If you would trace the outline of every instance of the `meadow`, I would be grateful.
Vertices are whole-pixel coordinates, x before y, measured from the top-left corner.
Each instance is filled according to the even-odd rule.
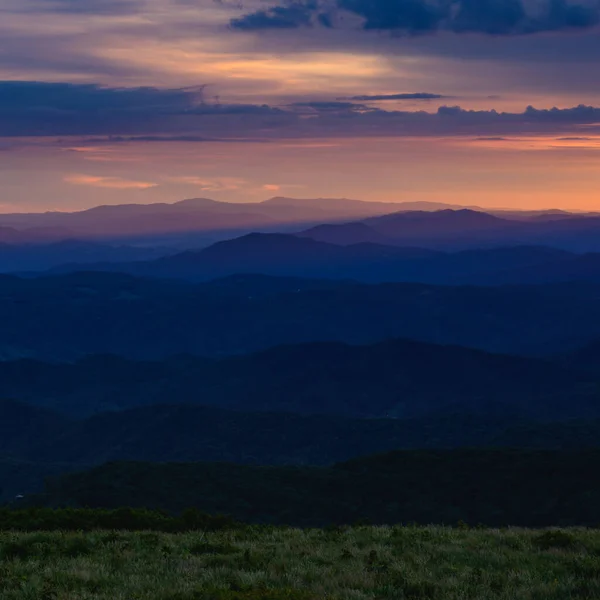
[[[7,531],[0,532],[0,599],[5,600],[61,600],[65,599],[164,600],[315,600],[326,598],[341,600],[393,599],[497,600],[557,600],[600,597],[600,531],[585,529],[473,529],[465,527],[366,526],[320,529],[301,529],[260,526],[240,526],[211,532],[163,533],[154,531],[134,532],[107,530],[84,532],[50,531],[25,532]]]

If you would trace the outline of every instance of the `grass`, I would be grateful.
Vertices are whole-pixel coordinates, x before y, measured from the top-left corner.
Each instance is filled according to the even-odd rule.
[[[81,533],[53,532],[20,533],[0,532],[0,599],[5,600],[61,600],[65,599],[158,600],[318,600],[326,598],[344,600],[388,599],[479,600],[560,600],[581,598],[600,599],[600,531],[582,529],[537,531],[517,529],[489,530],[431,527],[363,527],[316,530],[280,529],[256,526],[212,533],[99,532]]]

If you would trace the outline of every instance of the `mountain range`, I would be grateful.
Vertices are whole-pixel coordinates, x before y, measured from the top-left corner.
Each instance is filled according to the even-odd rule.
[[[92,264],[100,262],[114,263],[151,260],[175,253],[173,249],[167,247],[153,246],[132,246],[107,244],[86,240],[67,239],[48,243],[36,243],[0,244],[0,272],[42,272],[76,260],[79,265]]]
[[[108,412],[82,419],[69,418],[44,409],[12,401],[0,401],[3,437],[0,447],[0,456],[33,464],[52,464],[82,468],[115,460],[141,460],[153,462],[186,461],[224,461],[242,464],[275,465],[325,465],[358,456],[401,448],[480,446],[492,443],[512,430],[520,422],[499,417],[464,415],[443,415],[420,419],[399,420],[389,419],[355,419],[336,416],[306,416],[287,413],[241,412],[209,407],[175,404]],[[523,421],[522,427],[537,427],[533,422]]]
[[[571,214],[568,218],[563,215],[559,218],[554,214],[544,214],[526,218],[515,216],[515,213],[491,213],[466,209],[445,209],[432,212],[419,211],[399,212],[352,222],[323,224],[307,229],[299,234],[319,241],[346,245],[367,242],[389,245],[415,246],[445,250],[523,245],[535,245],[550,246],[576,252],[600,251],[598,236],[600,229],[600,217],[596,214],[579,215]]]
[[[108,205],[75,212],[0,214],[0,242],[16,244],[45,243],[68,239],[116,241],[127,244],[166,245],[180,249],[207,244],[253,231],[274,232],[301,231],[311,225],[320,227],[310,235],[317,235],[330,242],[332,237],[349,236],[348,231],[342,234],[336,232],[336,224],[345,227],[348,222],[364,222],[367,228],[356,241],[372,241],[405,245],[412,240],[421,245],[442,248],[464,248],[482,244],[519,244],[526,243],[556,245],[576,251],[600,250],[593,234],[598,232],[600,218],[597,213],[570,213],[555,210],[539,211],[486,210],[479,207],[468,207],[432,202],[366,202],[357,200],[325,198],[313,199],[298,199],[278,197],[261,202],[229,203],[203,198],[188,199],[175,203]]]
[[[490,523],[519,522],[505,486],[515,485],[528,512],[521,522],[543,524],[561,516],[586,525],[597,489],[568,471],[582,465],[587,475],[598,464],[592,449],[600,446],[600,215],[556,211],[495,211],[430,203],[367,203],[353,200],[275,198],[241,205],[197,198],[173,204],[105,206],[78,212],[0,216],[0,270],[13,272],[0,276],[0,500],[41,489],[42,477],[66,473],[47,487],[46,502],[111,506],[118,502],[178,510],[180,503],[169,500],[168,490],[208,510],[230,508],[235,515],[253,520],[302,524],[332,522],[331,509],[302,507],[301,502],[324,502],[326,488],[341,486],[339,523],[362,516],[386,519],[486,517]],[[488,448],[561,449],[558,454],[491,452]],[[441,454],[420,452],[358,458],[395,449],[439,449]],[[142,463],[120,463],[74,475],[72,471],[123,460]],[[541,488],[556,495],[540,507]],[[549,457],[561,465],[558,471],[547,470]],[[456,454],[449,450],[466,446],[477,449]]]
[[[596,475],[600,466],[600,450],[594,449],[549,451],[537,450],[476,449],[400,451],[354,459],[328,467],[272,466],[237,465],[226,463],[169,463],[113,462],[89,470],[49,479],[44,494],[31,501],[52,506],[119,508],[124,506],[151,508],[177,513],[191,506],[211,514],[226,514],[245,522],[314,527],[337,525],[435,523],[451,526],[484,525],[492,527],[523,526],[538,528],[562,526],[597,527],[600,486]],[[569,552],[571,547],[563,542],[560,547],[536,545],[552,552]],[[345,535],[334,529],[322,535]],[[549,539],[540,533],[540,542]]]
[[[71,415],[82,416],[110,410],[121,410],[139,406],[188,403],[236,410],[370,418],[419,418],[439,414],[503,415],[537,420],[600,417],[600,407],[596,401],[598,385],[595,375],[538,359],[500,355],[456,346],[441,346],[406,340],[391,340],[372,345],[355,346],[339,343],[325,342],[276,347],[259,353],[222,359],[211,359],[181,356],[162,361],[132,361],[115,356],[90,356],[73,363],[50,363],[28,360],[0,362],[0,398],[13,398]]]
[[[54,466],[63,472],[117,460],[135,460],[151,462],[182,462],[207,461],[262,465],[328,465],[339,461],[375,453],[400,449],[445,449],[465,447],[487,447],[565,449],[598,448],[600,418],[543,422],[500,415],[438,414],[414,419],[359,419],[336,416],[312,416],[289,413],[243,412],[183,404],[157,405],[119,411],[110,411],[82,419],[67,417],[39,407],[3,400],[0,404],[3,437],[0,447],[0,455],[16,464]]]
[[[278,345],[320,341],[340,341],[357,345],[395,338],[406,338],[432,343],[458,345],[511,354],[546,355],[574,350],[600,338],[600,284],[576,283],[497,287],[441,286],[405,283],[363,285],[346,281],[324,282],[249,276],[199,284],[173,280],[147,279],[114,273],[91,272],[49,277],[28,278],[0,275],[0,311],[4,318],[0,340],[0,356],[5,359],[27,357],[51,360],[72,360],[88,354],[111,353],[138,359],[162,358],[183,353],[212,357],[249,353]]]
[[[15,243],[28,243],[71,238],[88,239],[130,239],[168,235],[178,235],[194,232],[216,232],[251,231],[257,229],[305,223],[318,223],[329,220],[356,219],[385,214],[402,210],[436,210],[452,206],[440,203],[400,203],[366,202],[357,200],[324,198],[314,199],[296,199],[276,197],[262,202],[230,203],[203,198],[188,199],[170,204],[162,203],[151,204],[107,205],[75,212],[17,213],[0,215],[0,241],[11,241]]]
[[[343,245],[287,234],[252,233],[241,237],[217,243],[205,249],[172,254],[151,260],[131,262],[72,263],[53,268],[53,273],[68,273],[80,271],[117,271],[145,277],[174,278],[203,281],[239,274],[258,274],[307,278],[348,279],[370,283],[401,281],[455,285],[495,285],[583,281],[600,282],[600,253],[577,254],[552,247],[536,246],[518,246],[445,252],[416,247],[386,245],[370,242],[360,242]]]

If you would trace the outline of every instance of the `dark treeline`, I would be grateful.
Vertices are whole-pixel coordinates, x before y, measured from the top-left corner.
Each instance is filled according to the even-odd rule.
[[[337,342],[318,342],[281,346],[253,354],[219,359],[177,356],[161,361],[134,361],[113,355],[89,356],[74,363],[58,363],[24,360],[0,362],[0,399],[9,398],[52,409],[68,416],[80,417],[110,411],[160,404],[193,404],[245,411],[280,412],[376,418],[390,417],[413,418],[442,413],[473,413],[487,416],[501,414],[536,419],[560,419],[600,417],[597,395],[600,383],[597,373],[582,373],[573,363],[567,367],[554,361],[490,353],[470,348],[426,343],[403,339],[390,339],[376,344],[354,345]],[[44,420],[56,421],[56,417],[45,416]]]
[[[24,501],[39,505],[116,509],[123,506],[163,510],[177,515],[190,506],[210,514],[225,514],[243,522],[303,526],[319,526],[351,524],[362,521],[378,524],[414,523],[451,525],[461,521],[472,525],[545,527],[550,526],[600,526],[600,480],[596,477],[600,467],[600,450],[560,451],[492,450],[452,450],[448,451],[404,451],[357,459],[329,467],[263,467],[218,463],[112,463],[86,471],[49,479],[45,493]]]
[[[221,515],[207,515],[193,508],[187,509],[178,514],[168,514],[163,511],[138,508],[134,509],[125,507],[111,510],[103,509],[52,508],[34,507],[23,509],[18,508],[0,507],[0,531],[81,531],[104,530],[181,532],[201,530],[206,531],[215,531],[242,526],[229,517]]]

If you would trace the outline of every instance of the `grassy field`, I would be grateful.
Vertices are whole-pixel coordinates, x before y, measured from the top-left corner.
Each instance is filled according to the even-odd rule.
[[[0,532],[0,598],[40,600],[80,599],[226,600],[409,599],[545,600],[579,598],[600,599],[600,530],[486,530],[431,527],[362,527],[326,530],[307,530],[249,527],[214,533],[169,534],[150,532],[135,533],[103,531],[88,533],[45,532],[29,533]]]

